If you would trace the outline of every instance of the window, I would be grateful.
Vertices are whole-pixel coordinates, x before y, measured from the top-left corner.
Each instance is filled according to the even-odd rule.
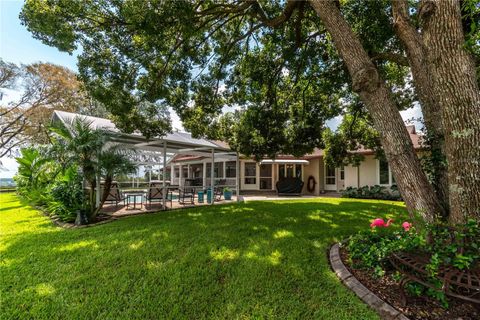
[[[260,165],[260,189],[264,189],[271,190],[272,188],[272,165],[270,164],[264,164]]]
[[[387,185],[390,183],[389,176],[389,167],[388,162],[382,159],[380,159],[379,162],[379,184],[382,185]]]
[[[279,164],[278,167],[279,175],[278,173],[279,180],[285,178],[285,165],[283,164]]]
[[[222,178],[223,176],[223,162],[218,162],[214,164],[214,177],[217,178]],[[210,178],[211,176],[211,163],[207,163],[206,172],[206,178]]]
[[[326,184],[331,185],[332,185],[336,184],[335,169],[335,167],[327,165],[326,170],[326,174],[325,176],[326,180]]]
[[[226,169],[226,178],[235,178],[236,176],[236,161],[229,161],[225,163]]]
[[[278,178],[279,180],[288,177],[288,178],[293,177],[301,178],[302,176],[302,172],[303,168],[301,164],[279,164],[278,167],[278,173],[279,171]]]
[[[247,184],[256,184],[256,163],[246,163],[244,164],[245,172],[244,183]]]
[[[295,167],[295,175],[297,178],[301,178],[302,176],[302,165],[300,164],[296,164]]]
[[[174,176],[175,178],[179,178],[180,174],[180,171],[178,167],[174,167]]]
[[[340,171],[340,180],[345,180],[345,171],[344,166],[341,166]]]

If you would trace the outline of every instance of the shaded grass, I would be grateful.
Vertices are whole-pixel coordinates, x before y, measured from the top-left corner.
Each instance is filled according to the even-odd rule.
[[[276,318],[288,319],[377,319],[376,314],[344,287],[329,268],[326,253],[330,244],[368,226],[368,221],[377,216],[389,217],[406,214],[402,203],[395,202],[348,199],[310,199],[291,201],[271,201],[202,207],[128,218],[90,228],[67,230],[53,226],[48,219],[29,207],[21,206],[15,194],[0,194],[0,208],[9,208],[0,212],[1,254],[0,274],[1,318],[136,319],[154,318],[197,319],[207,318],[226,319]]]

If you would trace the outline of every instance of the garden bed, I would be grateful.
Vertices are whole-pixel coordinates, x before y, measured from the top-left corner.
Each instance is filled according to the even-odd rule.
[[[402,307],[401,301],[400,288],[398,282],[393,279],[394,269],[386,270],[384,277],[375,277],[371,271],[362,269],[353,269],[349,264],[348,253],[345,247],[341,247],[340,254],[342,261],[350,272],[366,287],[382,299],[411,319],[426,319],[430,320],[445,319],[460,319],[464,320],[475,319],[480,319],[480,306],[457,299],[449,297],[448,300],[450,305],[448,309],[443,308],[439,302],[426,296],[416,297],[409,295],[407,305]]]

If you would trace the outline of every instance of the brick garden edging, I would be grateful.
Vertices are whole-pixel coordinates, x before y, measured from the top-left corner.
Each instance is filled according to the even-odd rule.
[[[399,311],[381,299],[357,280],[353,274],[346,268],[341,259],[339,251],[339,244],[337,243],[332,246],[330,250],[329,257],[330,263],[333,270],[343,283],[350,289],[355,292],[356,295],[372,308],[378,312],[382,319],[408,320],[408,318]]]

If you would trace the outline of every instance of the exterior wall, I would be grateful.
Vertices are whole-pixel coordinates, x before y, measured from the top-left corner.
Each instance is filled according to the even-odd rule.
[[[359,168],[354,166],[353,166],[350,165],[345,167],[345,188],[350,187],[358,187],[358,180]]]
[[[303,194],[318,195],[319,195],[320,191],[320,173],[319,169],[320,163],[320,159],[311,159],[313,160],[309,160],[309,164],[304,166],[303,167],[303,176],[304,186],[302,192]],[[307,189],[308,177],[313,176],[316,182],[314,191],[310,193]]]
[[[340,178],[340,168],[336,168],[336,184],[332,189],[332,184],[329,190],[325,190],[325,165],[323,157],[308,160],[309,164],[303,166],[303,180],[305,184],[302,193],[305,194],[318,195],[326,191],[338,191],[344,188],[351,187],[373,186],[379,183],[379,161],[372,155],[366,155],[359,167],[349,165],[344,167],[344,183],[342,184]],[[254,160],[248,159],[240,159],[240,190],[246,191],[251,190],[260,190],[260,167]],[[255,184],[245,185],[245,163],[250,163],[255,164],[256,168]],[[174,172],[179,169],[179,164],[183,168],[191,167],[195,164],[203,165],[210,162],[206,161],[199,161],[188,163],[174,163],[171,168],[174,168]],[[276,189],[275,185],[278,180],[278,164],[272,164],[272,190],[261,190],[262,191],[273,191]],[[187,178],[186,173],[180,173],[180,177],[171,176],[172,184],[181,184]],[[316,182],[315,189],[311,193],[307,191],[307,185],[309,176],[313,176]],[[235,178],[223,178],[221,177],[214,180],[226,179],[228,185],[234,188],[236,183]],[[204,178],[204,185],[210,185],[210,176]],[[203,177],[206,171],[202,166],[203,171],[201,174]],[[224,164],[224,174],[226,169]]]
[[[359,170],[360,170],[360,183],[359,187],[366,186],[372,186],[378,183],[377,180],[377,161],[374,157],[374,155],[366,155],[364,161],[361,162]]]

